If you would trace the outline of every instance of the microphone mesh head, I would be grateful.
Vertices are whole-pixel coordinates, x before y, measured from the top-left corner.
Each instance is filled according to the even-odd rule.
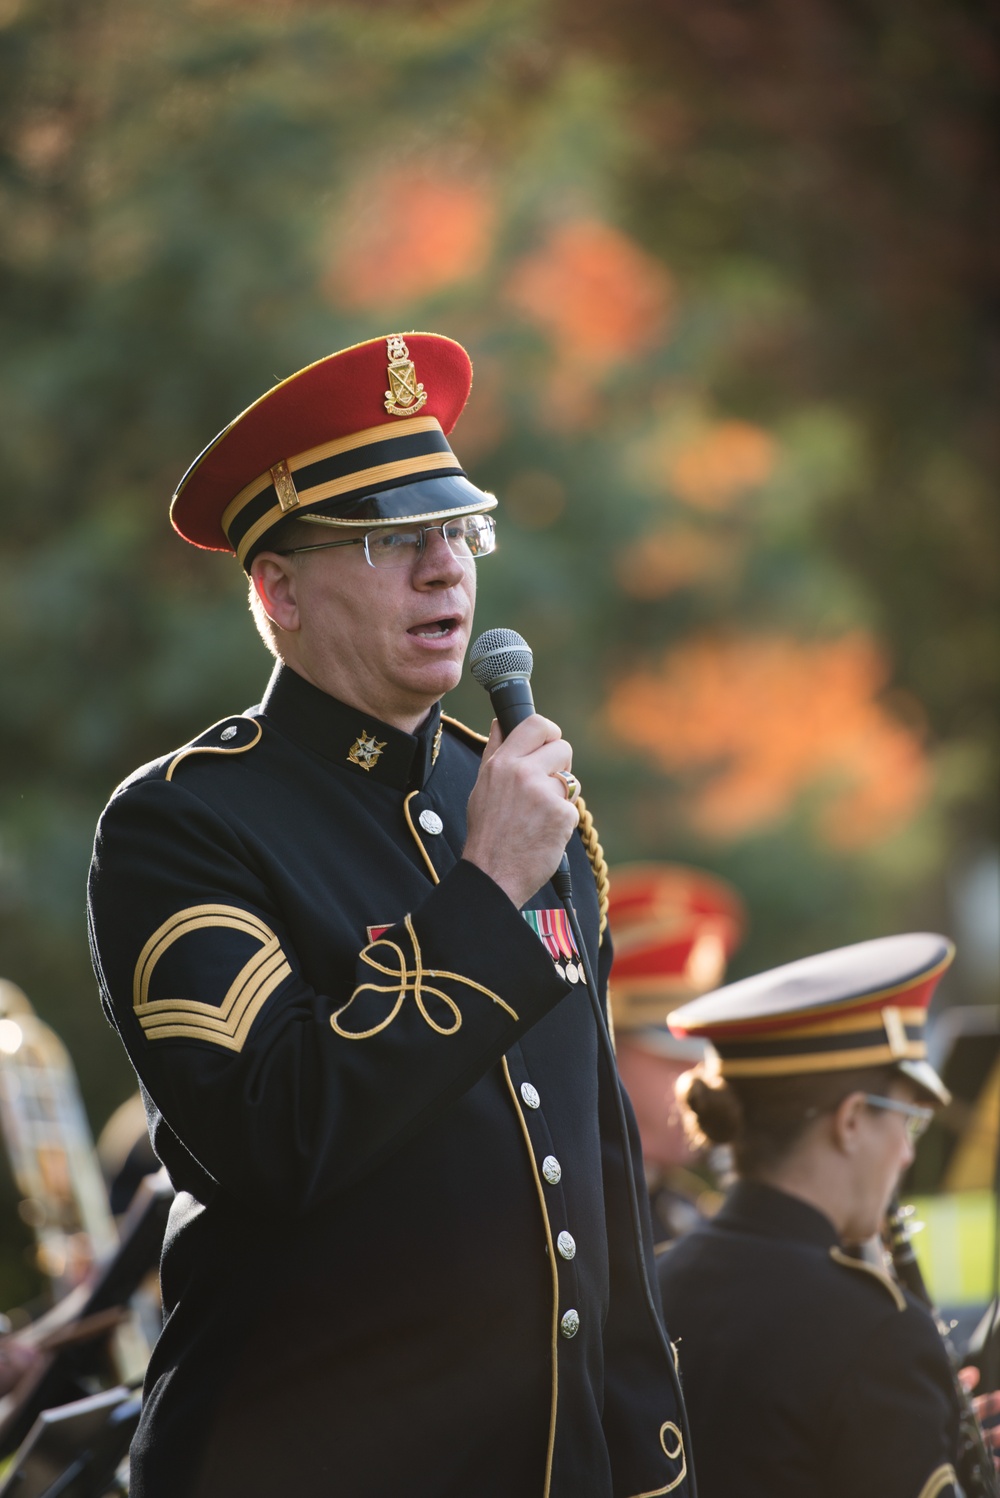
[[[533,665],[532,651],[524,639],[516,632],[508,629],[498,628],[484,631],[473,644],[470,654],[470,669],[477,682],[488,691],[511,678],[530,679]]]

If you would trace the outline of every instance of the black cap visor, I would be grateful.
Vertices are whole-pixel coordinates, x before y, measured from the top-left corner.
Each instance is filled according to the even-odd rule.
[[[463,474],[452,474],[381,488],[377,492],[349,498],[324,501],[295,517],[303,522],[328,526],[361,526],[370,527],[423,519],[432,520],[454,514],[479,513],[493,509],[498,504],[495,496],[476,487]]]

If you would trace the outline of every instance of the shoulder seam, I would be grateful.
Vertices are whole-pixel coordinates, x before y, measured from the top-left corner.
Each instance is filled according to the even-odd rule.
[[[845,1253],[838,1246],[831,1246],[829,1250],[830,1259],[841,1266],[867,1275],[884,1289],[891,1297],[900,1312],[907,1310],[907,1302],[903,1291],[887,1273],[876,1266],[865,1261],[857,1259]]]
[[[176,768],[186,757],[196,754],[212,754],[231,755],[243,753],[256,746],[262,736],[262,725],[260,720],[251,719],[244,715],[234,715],[229,718],[224,718],[204,731],[199,738],[183,748],[172,757],[164,776],[165,781],[171,781]],[[254,737],[247,743],[239,745],[218,745],[204,744],[199,741],[219,729],[225,724],[237,722],[242,721],[251,724],[256,730]]]

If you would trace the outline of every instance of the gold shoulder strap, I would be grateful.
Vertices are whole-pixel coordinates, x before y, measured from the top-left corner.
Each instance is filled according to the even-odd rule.
[[[262,726],[259,720],[248,718],[244,714],[220,721],[174,755],[166,770],[164,778],[170,782],[179,764],[189,756],[197,754],[219,754],[230,755],[242,753],[255,747],[262,737]]]
[[[441,721],[453,729],[459,737],[465,738],[472,747],[484,746],[488,741],[486,736],[471,728],[452,716],[442,712]]]

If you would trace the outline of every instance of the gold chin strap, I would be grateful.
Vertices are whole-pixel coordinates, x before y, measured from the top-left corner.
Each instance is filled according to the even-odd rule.
[[[602,846],[597,835],[593,817],[587,808],[583,797],[579,796],[575,802],[579,815],[579,830],[593,870],[597,892],[600,918],[599,935],[601,943],[607,926],[610,888],[609,871]]]

